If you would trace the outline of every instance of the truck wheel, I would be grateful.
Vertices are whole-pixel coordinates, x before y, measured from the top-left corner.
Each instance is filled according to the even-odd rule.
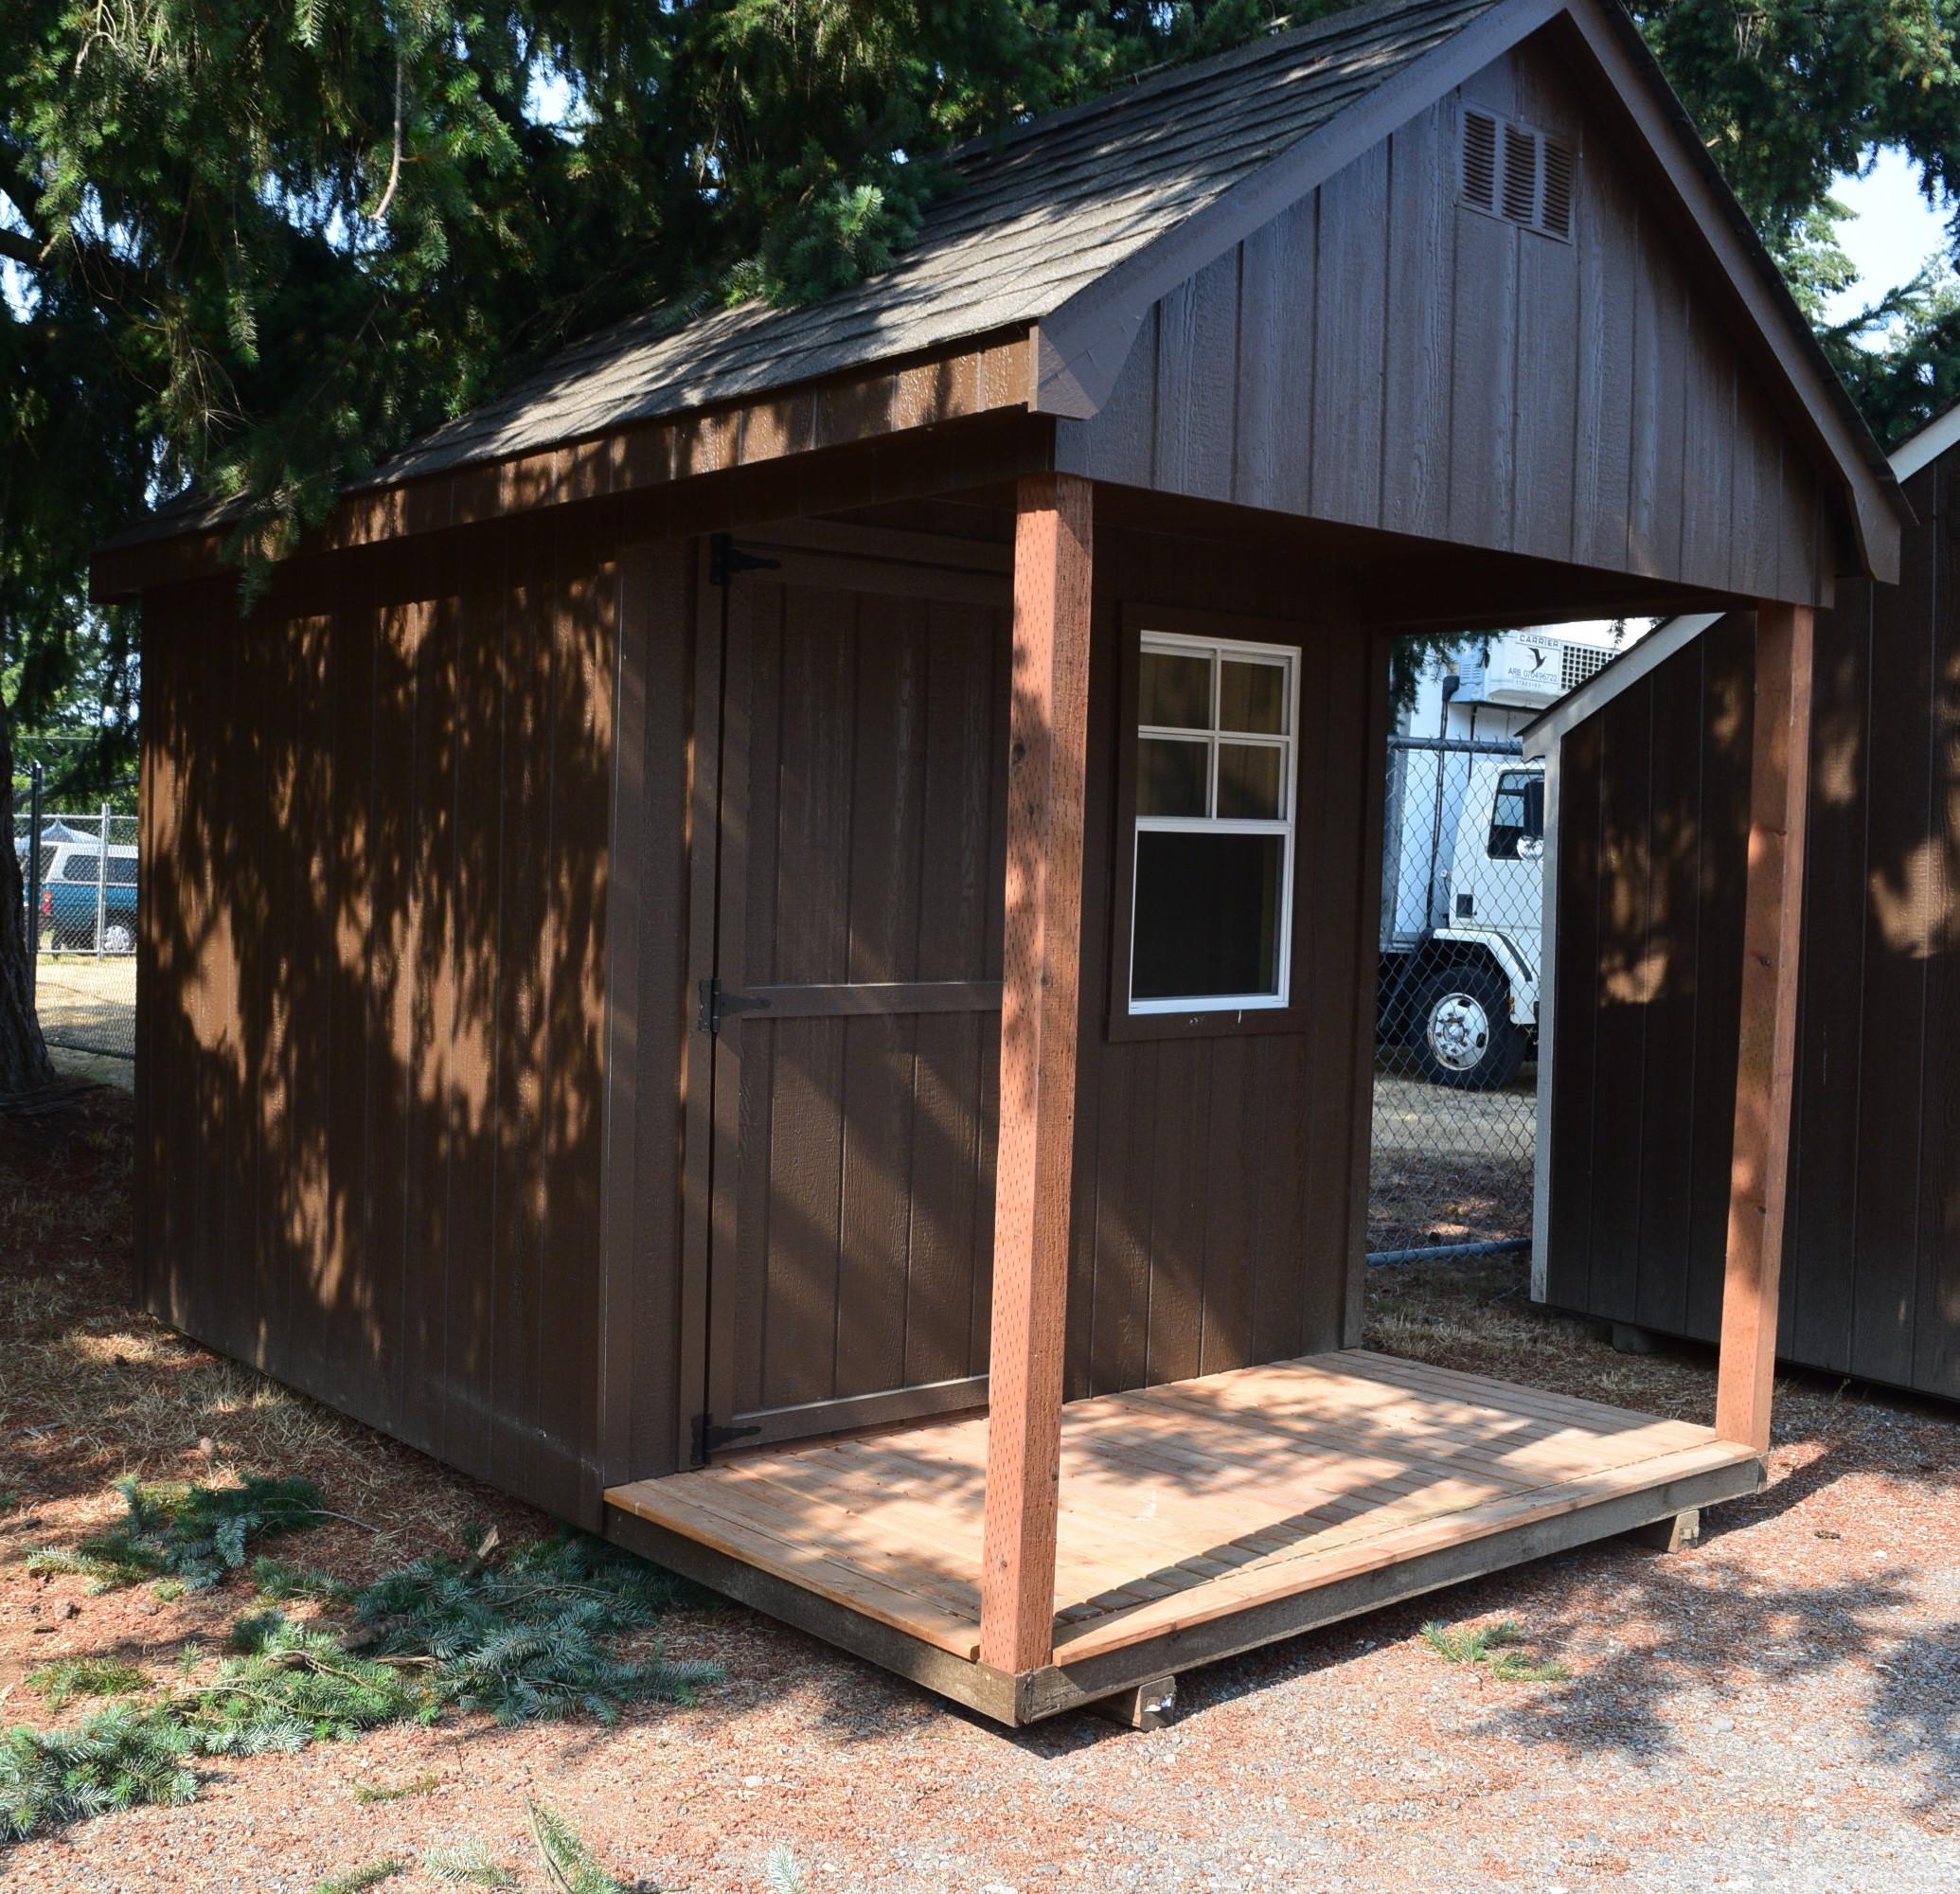
[[[104,953],[111,956],[125,956],[134,953],[135,943],[133,924],[123,920],[111,920],[106,922],[102,930],[101,946]]]
[[[1504,982],[1486,969],[1467,965],[1436,974],[1424,985],[1417,1003],[1416,1050],[1422,1076],[1432,1082],[1468,1090],[1492,1090],[1509,1081],[1520,1068],[1526,1049],[1525,1036],[1510,1019],[1508,992]]]

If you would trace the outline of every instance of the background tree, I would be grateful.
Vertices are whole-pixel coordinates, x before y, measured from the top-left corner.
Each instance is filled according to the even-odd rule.
[[[12,783],[11,727],[36,727],[87,682],[114,706],[129,695],[130,627],[83,606],[87,549],[142,509],[193,482],[250,503],[235,545],[287,546],[338,490],[407,438],[483,399],[572,334],[657,306],[677,321],[719,297],[815,295],[880,266],[909,240],[946,175],[932,155],[962,138],[1105,88],[1140,70],[1339,9],[1330,1],[1080,0],[510,0],[496,9],[419,0],[11,0],[0,80],[0,354],[8,427],[0,481],[0,781]],[[1903,145],[1933,191],[1950,187],[1960,139],[1954,0],[1665,0],[1631,8],[1766,238],[1791,267],[1828,234],[1829,184],[1880,144]],[[1954,312],[1928,284],[1920,300],[1833,343],[1888,434],[1902,431],[1951,384]],[[29,1010],[16,859],[0,850],[0,1094],[46,1076]],[[131,724],[111,719],[79,765],[101,775],[127,771]],[[1895,346],[1873,366],[1852,353],[1876,326]]]

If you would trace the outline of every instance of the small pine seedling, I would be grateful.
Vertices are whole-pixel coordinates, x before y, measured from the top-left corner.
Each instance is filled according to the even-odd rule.
[[[441,1778],[434,1774],[424,1774],[399,1784],[356,1783],[352,1789],[352,1799],[359,1804],[387,1803],[410,1798],[430,1793],[441,1786]]]
[[[773,1894],[806,1894],[806,1888],[793,1855],[787,1845],[778,1845],[771,1850],[766,1866],[768,1883]]]
[[[1494,1651],[1524,1642],[1523,1631],[1512,1621],[1505,1620],[1493,1626],[1485,1626],[1460,1631],[1433,1619],[1421,1627],[1421,1635],[1430,1648],[1450,1663],[1482,1664]]]
[[[1556,1660],[1533,1661],[1514,1652],[1507,1652],[1495,1658],[1489,1666],[1490,1674],[1501,1682],[1519,1683],[1560,1682],[1567,1680],[1571,1673],[1564,1664]]]
[[[75,1696],[123,1696],[148,1689],[151,1680],[143,1671],[123,1662],[87,1658],[64,1658],[29,1671],[25,1680],[29,1689],[39,1691],[51,1710],[58,1710]]]
[[[510,1889],[518,1885],[517,1876],[477,1841],[432,1849],[424,1852],[419,1863],[422,1874],[444,1885]]]
[[[392,1857],[381,1857],[341,1873],[325,1877],[315,1884],[312,1894],[361,1894],[404,1871],[409,1864]]]
[[[1522,1655],[1515,1648],[1526,1642],[1524,1632],[1508,1618],[1494,1625],[1457,1630],[1433,1619],[1423,1625],[1420,1634],[1426,1644],[1447,1662],[1486,1666],[1492,1676],[1503,1682],[1561,1682],[1571,1674],[1565,1666],[1555,1661],[1535,1662]]]
[[[561,1894],[633,1894],[628,1885],[604,1868],[571,1825],[543,1803],[531,1799],[526,1805],[532,1835],[551,1885]]]

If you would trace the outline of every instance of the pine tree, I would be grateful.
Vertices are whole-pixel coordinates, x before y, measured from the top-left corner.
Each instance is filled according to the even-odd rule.
[[[92,666],[113,703],[127,693],[132,642],[124,615],[85,605],[88,550],[148,504],[193,481],[251,502],[233,548],[288,545],[344,483],[408,437],[480,401],[567,337],[656,305],[679,316],[733,295],[810,297],[878,267],[905,244],[946,173],[932,158],[956,140],[1105,88],[1126,75],[1338,10],[1332,0],[524,0],[486,12],[440,0],[304,0],[270,9],[254,0],[11,0],[0,82],[0,354],[8,432],[0,460],[0,781],[13,783],[12,727],[45,718]],[[1903,146],[1933,192],[1951,188],[1960,158],[1959,0],[1636,0],[1631,9],[1773,250],[1791,263],[1833,178],[1882,143]],[[1951,386],[1956,318],[1932,301],[1899,336],[1898,362],[1854,380],[1887,433],[1902,432]],[[49,1075],[30,1010],[17,860],[0,849],[0,1096]],[[127,771],[132,726],[120,719],[77,761],[74,787]]]

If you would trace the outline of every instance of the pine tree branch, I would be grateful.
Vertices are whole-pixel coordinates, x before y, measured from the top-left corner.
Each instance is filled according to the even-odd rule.
[[[380,223],[384,220],[397,189],[401,169],[403,142],[403,102],[405,58],[398,46],[394,104],[392,158],[387,183],[383,194],[373,214],[373,222]]]
[[[34,271],[44,271],[47,265],[47,259],[43,245],[30,238],[0,226],[0,256]]]

